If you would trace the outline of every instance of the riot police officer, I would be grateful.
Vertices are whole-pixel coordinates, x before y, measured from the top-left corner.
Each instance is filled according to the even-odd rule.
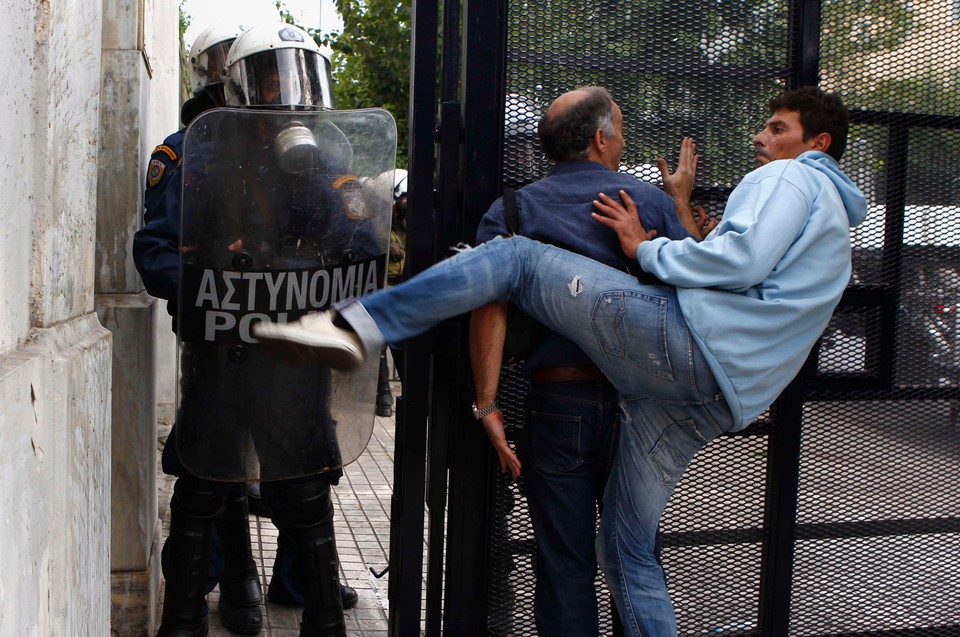
[[[311,37],[300,29],[285,23],[255,26],[242,34],[230,49],[224,95],[228,106],[252,112],[236,141],[242,158],[233,168],[243,189],[217,205],[226,210],[237,236],[226,237],[223,258],[236,262],[226,252],[248,253],[251,260],[288,273],[364,260],[363,242],[353,243],[370,226],[356,176],[349,174],[352,148],[336,125],[310,125],[311,118],[262,116],[272,113],[306,112],[332,106],[327,61]],[[328,368],[285,367],[270,358],[258,359],[256,346],[246,350],[261,368],[251,370],[268,378],[255,380],[258,390],[269,382],[275,402],[290,426],[281,440],[270,432],[250,430],[251,443],[258,457],[261,494],[281,535],[278,562],[292,557],[299,579],[304,605],[300,636],[336,637],[345,634],[335,538],[330,487],[340,478],[341,470],[313,473],[319,466],[339,467],[343,461],[335,434],[338,424],[330,411],[332,379]],[[270,588],[271,600],[280,583],[276,574]],[[277,479],[289,465],[293,478]]]
[[[394,175],[394,187],[388,267],[388,284],[392,285],[399,282],[402,274],[406,256],[406,220],[408,171],[396,168]],[[386,345],[381,350],[379,362],[379,372],[376,405],[376,416],[389,417],[393,414],[393,399],[390,382],[386,351]],[[391,346],[395,369],[400,370],[402,366],[402,346]]]
[[[177,453],[176,434],[178,427],[174,427],[163,453],[163,471],[178,476],[171,502],[171,529],[163,550],[163,568],[166,581],[163,614],[159,637],[187,637],[207,634],[205,594],[220,583],[220,616],[225,627],[239,634],[257,634],[262,626],[260,582],[250,549],[248,515],[243,485],[218,483],[200,479],[183,468]],[[153,153],[149,164],[145,197],[145,226],[134,236],[134,258],[149,293],[165,299],[176,329],[179,270],[181,171],[184,129],[169,136]],[[206,110],[224,105],[223,81],[228,50],[240,31],[212,27],[199,35],[191,49],[189,73],[194,95],[181,109],[181,119],[185,127]],[[279,549],[268,597],[278,603],[303,603],[292,560]],[[356,592],[344,586],[341,592],[345,608],[357,604]],[[187,375],[183,383],[199,385],[198,379]],[[281,548],[287,544],[281,531]]]
[[[219,615],[225,627],[239,634],[258,634],[262,626],[260,582],[251,551],[248,515],[243,484],[226,485],[211,489],[183,470],[176,453],[176,425],[163,449],[162,466],[166,473],[178,476],[171,502],[171,531],[163,548],[162,565],[166,582],[163,613],[159,635],[166,637],[183,637],[207,634],[205,593],[220,584]],[[156,297],[167,299],[167,307],[176,324],[180,203],[180,165],[184,135],[182,129],[169,136],[154,151],[149,162],[144,203],[144,226],[134,237],[134,258],[148,291]],[[210,27],[197,36],[190,50],[189,74],[193,95],[181,108],[181,120],[185,127],[206,110],[223,105],[223,75],[228,49],[239,34],[238,28]],[[208,567],[211,543],[215,543],[217,559]]]
[[[329,81],[330,63],[310,36],[293,25],[280,23],[252,27],[230,52],[225,102],[231,107],[264,110],[306,110],[332,107],[332,88]],[[308,587],[303,585],[297,568],[299,553],[287,532],[289,528],[288,511],[277,509],[276,502],[289,495],[290,484],[282,482],[260,484],[262,512],[270,515],[279,530],[277,554],[266,598],[273,603],[309,606]],[[272,185],[254,194],[254,198],[270,198],[266,191],[282,191],[302,187],[296,182],[297,161],[309,162],[311,157],[300,154],[306,149],[313,149],[315,141],[306,134],[306,144],[298,145],[305,139],[296,135],[306,132],[296,126],[280,132],[273,141],[275,164],[251,162],[245,167],[261,172],[256,181]],[[312,489],[329,500],[329,486],[338,484],[342,470],[332,470],[309,479],[301,489],[305,497],[312,497]],[[352,608],[358,603],[358,595],[352,587],[340,583],[339,588],[343,610]],[[325,532],[329,531],[334,561],[336,556],[332,524]],[[247,141],[253,147],[262,142],[257,135]],[[271,131],[261,130],[259,136],[267,136]]]

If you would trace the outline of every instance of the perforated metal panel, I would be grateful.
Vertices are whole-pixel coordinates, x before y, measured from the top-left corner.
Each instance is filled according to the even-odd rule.
[[[792,634],[806,635],[955,626],[960,608],[957,553],[960,536],[949,522],[956,517],[960,503],[956,480],[960,466],[960,441],[953,407],[946,401],[910,400],[898,401],[860,400],[807,403],[804,412],[800,499],[798,503],[798,536],[793,595]],[[956,627],[929,634],[956,634]]]
[[[656,162],[660,156],[674,161],[682,136],[695,136],[702,156],[698,184],[730,187],[753,165],[752,138],[764,118],[763,103],[783,90],[787,67],[789,3],[783,2],[511,2],[507,42],[507,117],[523,121],[527,136],[505,136],[504,179],[509,182],[525,182],[545,175],[546,164],[536,161],[516,162],[514,158],[530,154],[517,148],[536,132],[536,119],[527,113],[539,113],[561,93],[581,85],[596,84],[606,87],[623,110],[625,146],[622,169],[646,180],[659,180]]]
[[[960,454],[960,423],[958,419],[960,368],[956,347],[960,273],[960,137],[958,133],[960,58],[960,5],[954,1],[896,2],[823,2],[820,69],[823,87],[841,92],[854,111],[850,144],[841,166],[858,183],[872,205],[867,220],[853,232],[854,274],[847,300],[828,327],[818,363],[822,383],[834,382],[833,401],[810,400],[804,405],[796,548],[790,634],[811,635],[897,631],[901,634],[954,635],[960,631],[960,562],[956,548],[960,538],[960,489],[956,480]]]

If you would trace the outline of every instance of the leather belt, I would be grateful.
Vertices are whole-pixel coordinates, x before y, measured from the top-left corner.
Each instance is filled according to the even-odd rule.
[[[593,365],[580,365],[576,366],[566,366],[544,367],[538,368],[531,374],[531,383],[569,382],[586,381],[595,381],[601,378],[602,376],[598,368]]]

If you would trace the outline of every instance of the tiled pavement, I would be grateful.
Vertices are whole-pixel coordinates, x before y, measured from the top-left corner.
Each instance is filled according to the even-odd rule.
[[[366,449],[357,461],[347,466],[339,485],[333,488],[336,536],[341,569],[341,581],[356,589],[359,596],[358,606],[344,613],[349,637],[387,637],[387,574],[378,580],[371,571],[381,572],[386,568],[389,551],[389,516],[393,474],[394,448],[394,419],[377,417],[372,437]],[[251,515],[250,522],[254,557],[260,570],[262,587],[266,590],[276,549],[277,531],[269,519]],[[300,609],[266,602],[263,610],[264,622],[263,637],[298,637]],[[159,499],[165,537],[169,527],[169,498],[174,481],[158,469]],[[217,609],[217,589],[208,596],[210,637],[225,637],[234,635],[220,624]],[[161,409],[159,443],[161,449],[172,422],[170,409]],[[393,383],[394,396],[398,393],[399,384]]]

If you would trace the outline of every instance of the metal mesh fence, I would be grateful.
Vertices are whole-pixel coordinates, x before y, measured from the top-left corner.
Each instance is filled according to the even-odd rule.
[[[960,31],[960,11],[956,2],[903,3],[825,2],[822,10],[821,86],[841,92],[851,107],[879,113],[852,127],[850,144],[842,165],[866,194],[871,207],[867,220],[851,234],[855,253],[852,289],[878,289],[884,301],[871,306],[840,308],[827,330],[817,367],[823,377],[865,379],[876,389],[834,401],[811,401],[804,406],[796,552],[791,610],[791,634],[808,635],[899,631],[903,634],[956,635],[960,590],[955,583],[960,567],[955,558],[960,495],[953,480],[960,458],[957,389],[960,378],[956,346],[960,235],[955,228],[960,220],[958,181],[960,142],[953,117],[960,113],[956,82],[960,62],[955,44]]]
[[[790,635],[879,634],[957,635],[960,615],[960,486],[960,351],[960,89],[960,3],[955,0],[887,1],[820,0],[820,87],[840,92],[852,113],[852,128],[842,168],[866,194],[870,208],[867,220],[852,232],[853,268],[850,290],[825,331],[802,413],[802,438],[790,615]],[[695,194],[714,216],[722,214],[724,197],[753,165],[752,139],[766,117],[765,102],[790,84],[798,2],[759,0],[678,3],[665,1],[541,0],[508,3],[503,183],[518,187],[544,176],[549,168],[539,149],[535,126],[545,107],[560,93],[584,84],[606,86],[623,111],[626,145],[621,170],[656,183],[658,157],[674,163],[682,136],[693,135],[701,157]],[[769,497],[767,492],[772,416],[766,414],[743,434],[717,439],[696,457],[681,482],[662,521],[663,560],[682,635],[758,634],[761,611],[762,550]],[[534,539],[526,509],[522,479],[515,484],[498,475],[494,482],[488,633],[500,635],[533,635]],[[509,371],[502,379],[501,397],[511,437],[523,424],[524,380]],[[601,600],[602,634],[610,634],[610,610]]]
[[[873,630],[910,629],[925,626],[947,626],[955,622],[960,604],[960,590],[955,583],[958,567],[954,558],[960,534],[942,532],[941,522],[957,517],[960,500],[953,478],[960,467],[960,440],[949,402],[920,400],[890,401],[862,400],[807,403],[804,410],[801,488],[798,506],[798,533],[792,625],[797,636]]]
[[[683,135],[695,136],[701,156],[698,184],[729,188],[753,166],[752,137],[765,118],[764,103],[784,89],[788,46],[788,2],[707,3],[633,2],[570,0],[546,2],[510,2],[507,41],[507,95],[503,174],[506,184],[526,183],[543,176],[547,169],[536,142],[536,123],[544,108],[559,94],[582,85],[601,85],[608,89],[623,111],[625,146],[621,169],[653,182],[660,178],[655,163],[660,156],[674,160]]]

